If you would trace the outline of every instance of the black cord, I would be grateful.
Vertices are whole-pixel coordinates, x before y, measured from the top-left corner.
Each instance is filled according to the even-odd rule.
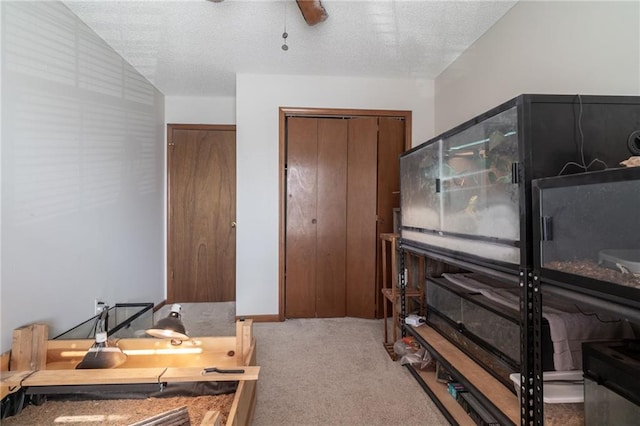
[[[98,331],[98,327],[100,323],[104,321],[104,326],[102,331],[107,332],[108,330],[108,312],[109,306],[105,305],[104,306],[102,312],[98,315],[93,327],[93,337],[95,338],[96,335]],[[91,333],[90,331],[86,338],[91,338]]]
[[[570,165],[574,165],[580,168],[585,172],[586,172],[597,162],[601,163],[607,169],[607,164],[601,160],[597,158],[593,159],[587,166],[584,151],[584,133],[582,128],[583,106],[582,98],[580,94],[577,95],[579,102],[578,128],[580,135],[580,141],[579,152],[581,159],[581,164],[574,162],[567,162],[562,168],[558,174],[558,176],[562,175],[566,168]]]
[[[92,334],[93,334],[94,338],[97,331],[97,328],[99,320],[99,317],[94,323],[94,325],[87,334],[86,339],[90,339]]]

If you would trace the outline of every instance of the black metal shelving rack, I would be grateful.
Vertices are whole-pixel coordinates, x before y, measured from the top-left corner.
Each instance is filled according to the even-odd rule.
[[[534,214],[532,239],[535,244],[532,251],[534,267],[532,271],[533,307],[534,311],[529,323],[532,327],[530,331],[534,336],[540,333],[543,302],[543,294],[575,302],[592,309],[621,317],[640,325],[640,289],[624,286],[594,278],[546,268],[544,264],[542,244],[551,239],[545,226],[549,224],[544,216],[541,197],[542,190],[565,188],[574,188],[583,185],[599,185],[624,182],[636,182],[640,185],[640,167],[611,169],[603,171],[540,179],[532,181],[532,210]],[[567,211],[572,211],[575,216],[586,222],[576,227],[598,225],[598,221],[608,220],[617,223],[611,216],[609,209],[613,207],[620,211],[624,211],[624,206],[602,205],[598,214],[592,211],[587,215],[576,211],[570,200],[565,200]],[[617,241],[630,238],[625,233],[632,232],[627,228],[629,223],[635,224],[638,210],[632,206],[632,211],[623,215],[626,220],[621,220],[621,228],[615,233]],[[537,362],[541,356],[541,342],[535,341],[533,352],[534,362],[531,366],[534,378],[542,378],[543,370],[541,364]],[[590,246],[584,241],[573,243],[578,246]],[[640,119],[640,104],[636,104],[637,115]],[[543,419],[543,410],[535,413]],[[589,238],[596,238],[592,229]],[[538,401],[536,406],[543,407],[542,401]],[[636,208],[640,201],[636,196]],[[607,228],[609,234],[612,230]]]
[[[533,299],[534,293],[532,273],[524,270],[520,271],[519,276],[507,266],[497,267],[480,259],[458,257],[411,242],[400,241],[400,252],[404,250],[471,271],[494,277],[506,281],[517,282],[522,291],[521,305],[531,309],[521,309],[521,344],[521,374],[524,378],[522,386],[520,406],[521,410],[521,418],[520,425],[525,426],[542,426],[542,389],[541,384],[536,385],[534,378],[534,367],[535,351],[533,337],[533,321],[535,316]],[[424,347],[467,389],[478,399],[484,408],[502,425],[515,425],[498,407],[459,372],[424,339],[402,320],[402,335],[411,334]],[[451,424],[458,424],[429,387],[422,379],[416,369],[408,364],[407,368]],[[401,304],[401,320],[406,316],[406,306]],[[401,300],[404,299],[405,283],[401,280]],[[532,407],[528,410],[522,409],[522,407]],[[540,360],[539,367],[541,372],[542,365]]]
[[[408,332],[417,340],[420,345],[428,350],[443,366],[450,374],[479,400],[483,407],[502,425],[515,425],[495,404],[481,392],[461,373],[451,364],[447,361],[446,357],[441,356],[436,349],[417,333],[412,329],[408,327]],[[456,424],[455,420],[448,412],[431,390],[423,381],[414,367],[409,366],[411,374],[417,379],[421,386],[429,395],[441,411],[450,422]]]
[[[536,179],[557,175],[574,158],[578,140],[581,136],[584,147],[591,157],[596,157],[612,166],[629,157],[625,139],[637,129],[640,112],[640,97],[632,96],[528,95],[521,95],[474,118],[412,149],[401,156],[401,177],[403,157],[411,155],[423,147],[445,140],[510,108],[517,107],[518,161],[512,168],[512,182],[517,183],[520,200],[520,237],[517,246],[520,252],[519,262],[506,265],[489,258],[476,257],[467,253],[456,253],[440,247],[401,238],[401,249],[415,251],[436,260],[483,273],[506,274],[515,280],[520,289],[520,351],[521,355],[520,424],[524,426],[541,426],[544,421],[542,366],[542,343],[538,337],[542,330],[542,292],[545,286],[564,290],[564,283],[550,281],[535,268],[534,258],[535,244],[533,229],[532,182]],[[440,232],[435,229],[422,229],[412,225],[402,229],[416,234],[447,236],[447,232]],[[439,193],[440,181],[436,178],[435,191]],[[403,303],[401,319],[406,315],[406,307]],[[466,236],[450,233],[453,239]],[[403,336],[407,333],[402,320]],[[567,170],[569,174],[579,170]],[[403,198],[404,187],[400,192]]]

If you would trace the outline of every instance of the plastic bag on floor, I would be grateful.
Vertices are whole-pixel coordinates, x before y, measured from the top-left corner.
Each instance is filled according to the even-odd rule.
[[[419,348],[418,350],[412,353],[408,353],[403,356],[400,360],[401,365],[410,364],[415,368],[419,370],[430,370],[435,368],[435,361],[429,352],[423,348]]]
[[[413,337],[405,337],[398,340],[394,343],[393,348],[394,352],[397,356],[402,357],[406,355],[411,353],[415,353],[419,348],[418,344]]]

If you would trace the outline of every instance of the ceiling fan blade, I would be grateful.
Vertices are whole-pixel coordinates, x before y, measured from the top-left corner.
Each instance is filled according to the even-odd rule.
[[[322,4],[320,0],[296,0],[300,10],[306,22],[310,27],[324,21],[327,19],[328,15]]]

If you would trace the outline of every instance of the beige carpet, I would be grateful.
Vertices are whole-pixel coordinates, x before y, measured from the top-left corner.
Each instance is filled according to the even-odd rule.
[[[257,343],[257,364],[261,366],[256,409],[254,415],[254,426],[305,426],[320,425],[324,426],[357,425],[379,426],[396,425],[448,425],[446,421],[426,394],[406,369],[390,359],[383,347],[383,320],[367,320],[351,318],[333,318],[329,319],[298,319],[275,323],[254,323],[254,333]],[[183,319],[190,335],[234,335],[234,303],[214,304],[183,304]]]

